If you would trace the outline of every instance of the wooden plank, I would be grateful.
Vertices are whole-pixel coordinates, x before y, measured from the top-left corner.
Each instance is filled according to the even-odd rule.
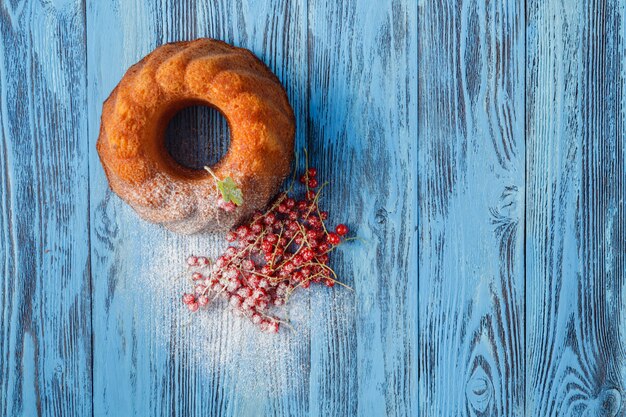
[[[218,236],[178,236],[141,220],[109,190],[96,153],[91,152],[93,292],[94,330],[94,415],[197,415],[210,416],[307,415],[309,344],[306,299],[292,307],[291,314],[301,318],[303,329],[296,333],[286,332],[274,338],[261,334],[249,324],[219,309],[194,318],[179,304],[179,295],[190,284],[172,279],[184,271],[183,260],[189,253],[202,253],[215,257],[225,246]],[[128,67],[158,45],[169,41],[206,36],[218,38],[250,49],[273,69],[286,86],[298,120],[298,143],[303,141],[306,110],[306,10],[294,2],[279,1],[262,4],[251,1],[172,1],[124,2],[88,0],[89,123],[90,141],[93,150],[99,128],[101,104]],[[216,116],[190,111],[173,124],[170,130],[173,136],[185,132],[185,123],[192,122],[202,129]],[[194,164],[194,156],[186,155]]]
[[[419,2],[419,253],[419,375],[420,416],[524,415],[524,194],[525,182],[524,103],[525,29],[523,1],[498,1],[451,0],[439,2]]]
[[[86,53],[84,40],[85,30],[84,10],[80,1],[67,0],[41,3],[37,1],[8,1],[0,3],[0,191],[2,210],[0,221],[0,258],[2,266],[0,296],[1,317],[0,322],[0,416],[21,416],[91,415],[91,365],[88,201],[88,144],[84,139],[87,133],[85,110],[86,93],[85,80]]]
[[[527,141],[528,146],[527,301],[527,413],[535,416],[623,415],[626,405],[625,391],[626,387],[626,220],[624,200],[626,196],[625,160],[626,78],[626,11],[624,3],[618,0],[581,2],[564,0],[538,1],[528,1]]]
[[[354,290],[313,291],[311,302],[311,350],[310,411],[314,416],[412,416],[417,414],[417,56],[417,2],[387,1],[377,2],[375,7],[368,1],[309,2],[309,89],[308,148],[312,150],[311,159],[323,178],[330,181],[325,200],[333,219],[346,222],[364,242],[345,247],[335,265],[339,274]]]

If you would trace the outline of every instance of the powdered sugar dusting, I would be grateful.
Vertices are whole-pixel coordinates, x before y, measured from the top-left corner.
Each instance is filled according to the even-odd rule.
[[[183,237],[163,232],[164,241],[150,246],[150,251],[144,255],[150,261],[141,273],[126,281],[118,293],[134,305],[135,319],[140,339],[148,339],[153,349],[170,353],[170,358],[175,357],[185,368],[194,368],[209,381],[230,381],[238,387],[234,395],[249,405],[259,398],[272,398],[288,395],[301,395],[307,388],[310,359],[309,347],[311,330],[310,291],[297,291],[286,306],[281,307],[276,311],[287,320],[292,328],[284,327],[279,334],[263,334],[249,321],[236,316],[230,308],[224,308],[225,300],[219,300],[202,314],[191,314],[181,302],[179,296],[189,285],[190,270],[185,264],[185,258],[180,254],[189,253],[207,256],[213,259],[226,248],[222,235]],[[337,310],[338,317],[349,313],[341,311],[347,304],[328,296],[328,309]],[[313,290],[319,292],[348,291],[344,289],[329,289],[321,287]]]

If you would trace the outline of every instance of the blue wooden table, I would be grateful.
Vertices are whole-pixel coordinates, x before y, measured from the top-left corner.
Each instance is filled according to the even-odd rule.
[[[261,0],[1,0],[0,5],[0,259],[2,267],[0,338],[0,416],[626,416],[626,2],[619,0],[443,0],[319,1]],[[216,256],[224,247],[221,236],[180,236],[143,221],[109,189],[95,150],[102,103],[129,67],[161,43],[207,36],[251,49],[276,73],[286,88],[297,118],[297,148],[308,148],[312,162],[330,183],[324,202],[334,218],[344,220],[362,240],[345,246],[334,258],[334,267],[353,290],[316,288],[295,298],[287,313],[295,329],[274,336],[262,335],[244,321],[217,310],[193,318],[179,303],[184,257],[191,252]],[[227,127],[215,112],[193,107],[178,114],[167,131],[174,155],[193,165],[209,162],[227,148]]]

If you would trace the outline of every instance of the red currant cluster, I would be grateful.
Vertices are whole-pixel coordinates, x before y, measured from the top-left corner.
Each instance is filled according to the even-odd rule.
[[[338,283],[336,273],[328,266],[329,256],[348,232],[348,227],[341,223],[333,231],[329,231],[324,222],[328,217],[328,212],[320,210],[318,203],[322,187],[318,188],[317,171],[309,167],[299,181],[306,186],[305,198],[298,201],[290,197],[287,192],[281,194],[267,212],[255,214],[249,223],[240,226],[226,235],[226,239],[231,245],[211,266],[208,258],[192,256],[187,259],[188,265],[194,269],[191,277],[195,284],[194,293],[183,294],[183,302],[193,312],[220,296],[226,299],[229,305],[239,314],[247,317],[264,331],[274,333],[278,331],[281,321],[270,313],[270,307],[284,305],[297,288],[309,288],[312,283],[322,283],[329,287]]]

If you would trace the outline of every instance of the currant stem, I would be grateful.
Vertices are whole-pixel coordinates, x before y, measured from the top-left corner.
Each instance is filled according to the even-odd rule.
[[[206,166],[204,166],[204,168],[207,172],[211,173],[210,174],[216,182],[219,182],[220,180],[216,175],[211,169],[210,167]]]

